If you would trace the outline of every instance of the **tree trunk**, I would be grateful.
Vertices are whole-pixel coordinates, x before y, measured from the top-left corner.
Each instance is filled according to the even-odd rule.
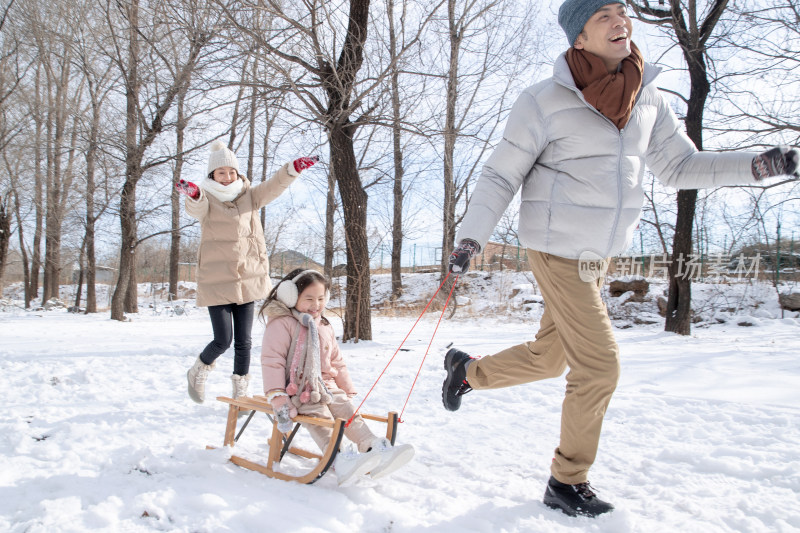
[[[140,85],[138,70],[139,45],[138,38],[138,0],[132,0],[128,10],[129,32],[128,71],[125,79],[126,97],[126,137],[125,141],[126,177],[120,196],[120,212],[121,240],[118,278],[111,304],[111,318],[120,321],[125,319],[124,312],[130,308],[129,292],[132,278],[136,265],[136,248],[137,236],[136,213],[136,186],[141,173],[140,162],[143,155],[139,153],[138,140],[139,123],[138,104]],[[139,309],[134,308],[134,313]]]
[[[393,197],[392,245],[391,254],[391,293],[393,299],[399,298],[403,291],[401,266],[403,235],[402,217],[403,203],[403,178],[404,174],[403,161],[403,155],[401,145],[401,117],[399,83],[399,69],[397,65],[392,68],[391,81],[393,153],[394,168]],[[394,24],[394,0],[387,0],[387,13],[389,22],[390,42],[390,60],[395,61],[397,57],[397,39]]]
[[[120,198],[120,220],[122,237],[120,251],[118,279],[111,303],[111,319],[116,320],[125,320],[125,312],[128,308],[129,301],[127,296],[131,285],[132,272],[135,268],[136,254],[136,235],[137,229],[135,215],[136,211],[135,202],[135,181],[129,177],[123,186]]]
[[[231,121],[231,130],[229,138],[228,147],[231,150],[235,152],[235,145],[236,135],[238,128],[241,101],[242,101],[246,84],[241,82],[239,88],[235,103]],[[245,59],[242,69],[241,80],[245,80],[247,76],[248,64],[250,58],[248,55]]]
[[[247,177],[252,185],[254,178],[254,162],[255,142],[257,101],[258,91],[254,82],[251,91],[250,105],[249,124],[248,154],[247,163]],[[252,80],[255,81],[257,74],[257,62],[254,60],[252,68]]]
[[[443,165],[444,173],[443,177],[444,185],[442,250],[440,270],[442,278],[446,277],[449,267],[449,256],[454,246],[455,234],[455,189],[454,166],[454,154],[456,138],[456,106],[458,95],[458,57],[462,37],[460,29],[457,25],[455,12],[456,0],[448,0],[449,41],[450,45],[449,65],[446,96],[446,111],[444,131],[444,158]]]
[[[331,166],[339,189],[344,216],[344,226],[347,256],[347,288],[343,340],[371,340],[370,279],[369,251],[367,237],[367,196],[360,179],[353,143],[353,135],[356,128],[348,119],[352,111],[349,107],[356,76],[363,62],[364,44],[366,40],[369,15],[369,0],[351,0],[347,31],[336,66],[326,65],[323,85],[328,97],[327,119],[325,123],[328,130]]]
[[[92,119],[89,142],[86,155],[87,168],[86,173],[87,186],[86,193],[86,223],[84,240],[86,252],[86,280],[87,288],[85,314],[97,313],[96,290],[96,263],[95,240],[95,225],[96,221],[94,200],[95,188],[95,177],[97,142],[100,124],[100,105],[93,94],[92,113]]]
[[[7,263],[9,243],[11,238],[10,223],[10,217],[5,209],[8,202],[8,197],[0,197],[0,298],[2,295],[2,290],[4,286],[3,280]]]
[[[169,262],[169,294],[172,300],[177,299],[178,295],[177,291],[179,278],[180,244],[181,240],[180,227],[180,195],[174,185],[171,189],[171,232]],[[177,99],[176,151],[176,158],[173,173],[173,185],[180,180],[182,172],[185,129],[187,125],[184,113],[186,87],[179,92]]]
[[[128,279],[128,288],[125,295],[124,306],[124,312],[129,313],[138,313],[138,305],[137,258],[136,250],[137,240],[136,236],[137,234],[136,221],[134,220],[134,225],[133,232],[134,238],[132,242],[134,243],[131,247],[132,252],[130,258],[131,262]],[[133,215],[135,218],[135,201],[134,199]]]
[[[78,263],[79,269],[79,273],[77,281],[75,301],[74,302],[74,312],[79,312],[82,295],[82,288],[84,281],[84,271],[86,243],[84,239],[80,250]]]
[[[31,301],[34,297],[32,290],[30,276],[28,256],[24,240],[23,229],[23,219],[20,213],[20,205],[19,196],[14,189],[14,205],[18,229],[17,229],[23,265],[24,293],[25,309],[29,309]]]
[[[41,267],[41,238],[43,231],[44,183],[46,178],[42,170],[43,158],[42,154],[43,138],[43,123],[41,108],[40,77],[40,67],[37,67],[35,79],[35,99],[34,120],[35,126],[34,167],[34,196],[35,218],[33,240],[33,245],[31,251],[31,261],[29,279],[28,294],[31,300],[38,298],[39,278],[39,271]],[[26,308],[30,308],[30,302],[26,301]]]
[[[371,340],[370,277],[369,252],[366,227],[367,215],[367,195],[361,184],[351,135],[348,126],[334,125],[330,131],[330,145],[331,161],[339,188],[344,216],[347,263],[347,290],[343,340]]]
[[[59,103],[62,89],[60,84],[56,84],[56,97],[54,102],[52,95],[47,96],[50,104],[47,122],[47,171],[45,185],[45,194],[44,231],[45,245],[43,269],[42,305],[50,299],[58,296],[58,272],[60,248],[60,243],[55,242],[59,235],[56,229],[59,225],[55,211],[59,203],[58,198],[60,188],[57,182],[60,175],[60,148],[63,135],[59,113],[60,108]]]
[[[267,102],[266,95],[261,99],[264,105],[266,122],[266,129],[262,141],[262,158],[261,175],[260,179],[261,183],[265,182],[267,178],[269,141],[269,136],[272,122],[269,118],[269,108]],[[266,208],[262,207],[260,210],[260,219],[262,230],[266,231]]]
[[[665,330],[688,336],[691,332],[691,279],[687,272],[678,272],[692,252],[692,230],[697,194],[697,190],[680,190],[677,196],[677,202],[678,208],[675,231],[673,239],[673,253],[672,260],[668,268],[669,278],[669,288],[665,326]]]
[[[670,278],[665,325],[665,330],[682,335],[691,335],[691,278],[689,272],[679,272],[680,267],[692,256],[692,237],[697,197],[697,190],[680,190],[677,196],[677,211],[675,232],[673,237],[672,260],[668,269]],[[705,50],[701,47],[691,46],[692,42],[683,41],[681,45],[689,68],[691,85],[685,121],[687,134],[698,150],[703,151],[703,116],[705,105],[710,89],[704,57]]]
[[[326,203],[324,251],[324,271],[326,276],[331,278],[333,274],[333,261],[335,250],[334,246],[335,224],[336,200],[335,194],[336,184],[336,179],[333,168],[331,166],[328,176],[327,199]]]
[[[69,57],[65,57],[61,66],[60,78],[56,84],[55,105],[55,129],[50,156],[52,160],[52,171],[48,180],[46,217],[45,268],[46,289],[43,295],[43,303],[51,298],[58,298],[61,279],[61,246],[65,205],[71,182],[70,175],[76,137],[74,129],[69,151],[69,162],[66,169],[62,169],[62,154],[65,150],[65,141],[67,130],[67,121],[69,117],[68,102],[71,66]]]
[[[635,12],[651,19],[643,18],[645,22],[662,26],[668,23],[672,27],[675,39],[680,47],[687,65],[690,77],[690,93],[685,121],[687,134],[698,150],[703,151],[703,114],[710,87],[705,59],[709,42],[715,27],[728,4],[728,0],[712,0],[707,7],[704,20],[699,20],[695,2],[689,2],[687,6],[680,0],[669,0],[667,8],[657,7],[648,3],[630,2]],[[681,265],[688,261],[692,252],[692,234],[697,197],[697,190],[680,190],[677,195],[678,210],[673,241],[672,260],[668,270],[670,276],[668,301],[666,313],[665,330],[684,335],[691,333],[691,280],[688,273],[680,271]]]

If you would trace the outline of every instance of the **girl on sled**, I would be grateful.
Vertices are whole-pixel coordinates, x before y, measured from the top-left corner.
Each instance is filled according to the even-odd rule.
[[[262,346],[262,373],[265,393],[275,412],[279,430],[287,434],[293,428],[291,418],[299,414],[329,419],[338,418],[349,420],[356,410],[350,400],[356,392],[336,340],[333,328],[323,314],[329,297],[330,282],[321,274],[312,270],[296,269],[283,278],[271,292],[260,309],[260,316],[267,321]],[[387,439],[375,436],[360,416],[355,416],[345,431],[345,436],[355,444],[359,453],[338,453],[333,466],[340,485],[365,474],[374,479],[386,476],[412,459],[415,450],[408,444],[393,446]],[[331,429],[308,425],[307,429],[318,446],[324,450],[330,439]]]

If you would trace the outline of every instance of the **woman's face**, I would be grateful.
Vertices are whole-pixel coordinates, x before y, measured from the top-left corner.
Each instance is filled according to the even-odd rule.
[[[238,173],[234,168],[225,166],[224,167],[220,167],[214,170],[213,175],[213,179],[217,182],[225,186],[229,185],[238,179]]]
[[[326,289],[322,282],[314,281],[309,285],[299,294],[297,303],[295,307],[299,312],[309,314],[315,319],[320,317],[325,307],[325,301]]]

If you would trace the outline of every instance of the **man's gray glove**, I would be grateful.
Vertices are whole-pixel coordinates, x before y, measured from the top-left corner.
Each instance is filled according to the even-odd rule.
[[[463,239],[455,249],[454,249],[449,258],[449,271],[454,272],[458,274],[467,272],[469,268],[469,264],[472,258],[480,252],[480,245],[475,241],[471,239]]]
[[[756,180],[761,180],[769,177],[780,176],[784,175],[798,177],[798,166],[800,163],[800,151],[795,148],[790,148],[786,146],[778,146],[760,154],[755,157],[752,162],[752,172]]]

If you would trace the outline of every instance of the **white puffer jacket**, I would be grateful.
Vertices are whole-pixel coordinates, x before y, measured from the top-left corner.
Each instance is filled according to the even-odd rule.
[[[530,87],[521,94],[511,110],[502,139],[485,164],[457,236],[457,241],[469,237],[484,247],[494,228],[516,193],[522,187],[518,234],[521,244],[527,248],[575,260],[588,250],[604,258],[616,255],[628,248],[639,219],[644,198],[642,184],[645,164],[664,185],[679,189],[688,189],[754,183],[750,165],[756,153],[735,152],[723,153],[698,152],[653,82],[661,69],[645,64],[643,83],[629,121],[622,131],[587,102],[575,85],[564,54],[555,63],[553,77]]]

